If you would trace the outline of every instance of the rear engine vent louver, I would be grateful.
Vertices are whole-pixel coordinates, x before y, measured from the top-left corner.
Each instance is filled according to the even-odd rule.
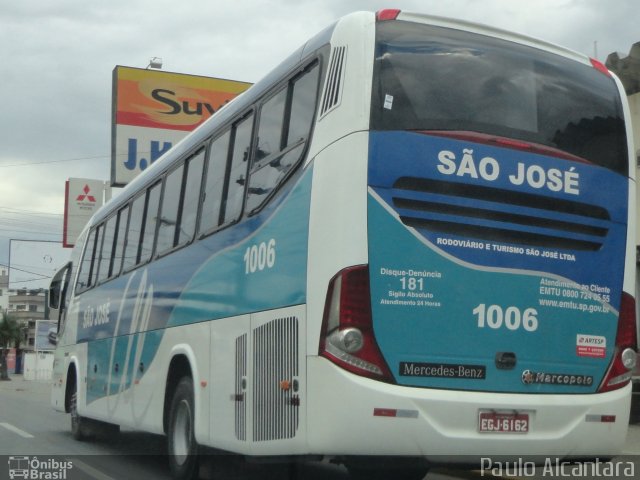
[[[346,46],[335,47],[332,52],[329,64],[329,69],[323,93],[320,113],[320,117],[324,116],[328,112],[339,104],[342,92],[343,82],[343,70],[346,58]]]
[[[393,204],[404,224],[416,229],[493,241],[549,248],[594,251],[601,249],[611,224],[609,212],[601,207],[583,203],[502,189],[412,177],[400,177],[393,186]]]

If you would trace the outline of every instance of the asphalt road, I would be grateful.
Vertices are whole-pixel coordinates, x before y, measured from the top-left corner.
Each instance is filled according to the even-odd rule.
[[[12,381],[0,382],[0,479],[9,478],[12,466],[15,474],[24,466],[25,458],[46,473],[58,472],[70,461],[71,468],[64,469],[64,480],[89,479],[105,480],[148,479],[171,479],[166,458],[166,439],[162,436],[124,430],[115,438],[99,438],[86,442],[78,442],[73,439],[70,432],[69,415],[54,411],[49,404],[50,385],[46,382],[26,381],[20,376],[12,376]],[[308,462],[302,465],[288,466],[257,464],[248,464],[239,461],[237,457],[221,456],[209,451],[201,466],[201,478],[257,480],[269,479],[296,480],[344,480],[349,478],[345,468],[340,466],[319,462]]]
[[[58,478],[63,480],[90,479],[98,480],[155,479],[170,479],[166,457],[166,442],[163,436],[124,430],[116,438],[98,438],[89,442],[77,442],[70,436],[69,415],[54,411],[50,406],[49,399],[50,385],[46,382],[26,381],[20,376],[13,376],[10,382],[0,382],[0,479],[10,478],[10,473],[19,474],[27,461],[41,472],[40,478]],[[201,466],[201,478],[232,480],[345,480],[349,477],[344,467],[324,462],[306,462],[290,466],[266,464],[248,464],[235,457],[216,455],[211,451]],[[640,476],[640,425],[634,425],[630,428],[624,456],[619,459],[624,462],[633,462],[634,476]],[[446,480],[464,478],[483,478],[480,473],[445,469],[434,469],[427,475],[426,480]],[[536,469],[535,475],[528,471],[524,478],[549,478],[542,469]],[[604,478],[585,471],[581,478]],[[518,477],[505,471],[505,477]],[[484,477],[491,477],[491,472],[486,471]]]

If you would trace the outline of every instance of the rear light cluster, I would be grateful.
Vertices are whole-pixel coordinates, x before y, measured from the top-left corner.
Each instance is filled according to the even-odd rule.
[[[371,302],[368,265],[346,268],[333,277],[328,288],[319,348],[319,355],[328,359],[337,365],[353,373],[375,379],[393,383],[393,378],[382,356],[375,339],[372,322]]]
[[[383,21],[394,20],[397,18],[401,11],[398,9],[382,9],[384,10],[379,10],[376,14],[376,20],[379,21]]]
[[[611,77],[611,73],[607,67],[602,63],[596,59],[590,58],[591,63],[594,68],[598,71],[609,77]]]
[[[606,375],[598,390],[600,392],[606,392],[618,389],[627,385],[632,377],[632,373],[636,365],[637,336],[636,326],[635,299],[627,293],[623,291],[621,302],[615,347],[614,356]]]

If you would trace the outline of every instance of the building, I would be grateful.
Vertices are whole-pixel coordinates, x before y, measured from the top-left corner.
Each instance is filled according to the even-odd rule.
[[[637,169],[640,167],[640,42],[636,42],[631,48],[628,55],[613,52],[606,58],[606,66],[619,77],[624,86],[628,99],[632,122],[633,138],[636,150],[636,165]],[[636,229],[637,240],[640,241],[640,222],[637,222]],[[640,213],[640,195],[638,195],[637,202],[638,210]],[[637,170],[637,178],[640,178],[640,171]]]
[[[46,318],[46,291],[43,289],[32,290],[24,289],[10,290],[8,298],[8,306],[7,311],[15,317],[24,327],[24,336],[21,347],[26,353],[35,350],[36,326],[37,320],[42,320]]]

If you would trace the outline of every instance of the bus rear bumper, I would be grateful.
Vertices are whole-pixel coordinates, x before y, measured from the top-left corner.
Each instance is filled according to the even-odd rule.
[[[621,452],[626,438],[632,385],[615,391],[602,394],[576,395],[538,395],[451,391],[405,387],[378,382],[351,374],[320,357],[308,357],[308,440],[311,453],[328,455],[383,455],[422,456],[435,463],[472,463],[484,457],[596,458],[611,457]],[[528,433],[479,433],[479,414],[480,410],[513,411],[530,415]]]

